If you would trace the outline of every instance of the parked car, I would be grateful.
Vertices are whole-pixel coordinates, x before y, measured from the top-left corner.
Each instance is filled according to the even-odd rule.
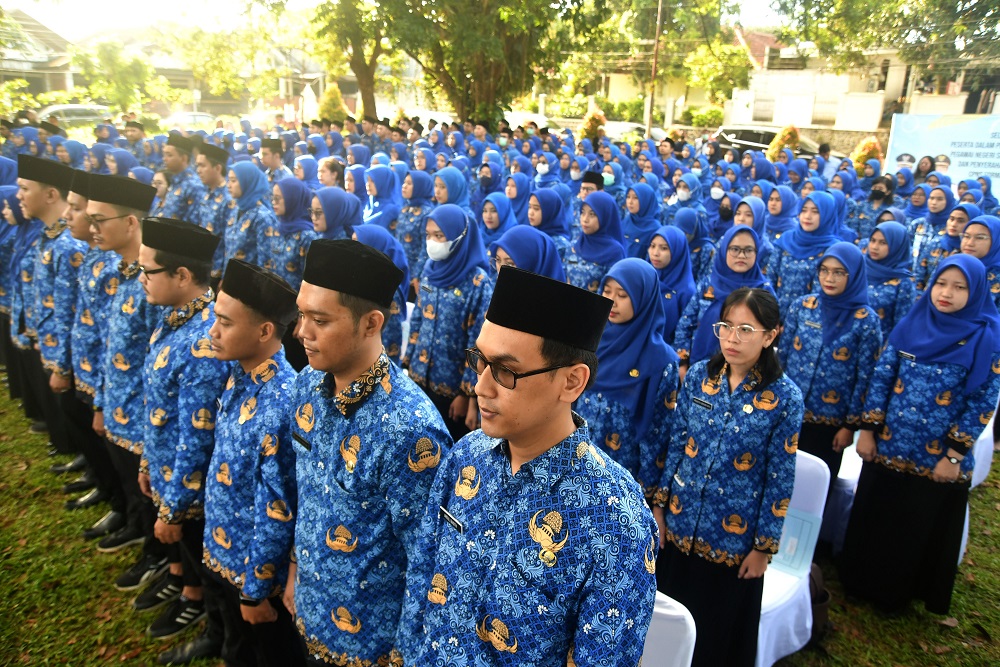
[[[210,113],[185,111],[175,113],[161,121],[161,126],[167,130],[177,129],[192,130],[215,130],[216,117]]]
[[[776,126],[756,125],[732,125],[720,127],[715,133],[715,137],[723,149],[733,148],[741,153],[746,150],[757,150],[766,151],[773,139],[784,128]],[[812,156],[818,154],[819,144],[810,138],[800,134],[798,150],[793,151],[798,156]],[[835,159],[842,159],[848,156],[835,151],[831,151],[831,157]]]
[[[55,118],[60,126],[64,128],[77,127],[92,127],[112,117],[109,107],[101,105],[75,104],[64,104],[62,105],[51,105],[42,109],[38,114],[39,120],[47,120]]]

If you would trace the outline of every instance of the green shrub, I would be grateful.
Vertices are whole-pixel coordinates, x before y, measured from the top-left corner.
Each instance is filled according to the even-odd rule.
[[[691,124],[698,127],[712,128],[719,127],[723,122],[724,113],[722,107],[712,106],[707,106],[694,111],[691,115]]]
[[[324,118],[342,123],[348,114],[344,104],[341,92],[336,82],[330,81],[327,85],[319,103],[319,114],[321,118]]]

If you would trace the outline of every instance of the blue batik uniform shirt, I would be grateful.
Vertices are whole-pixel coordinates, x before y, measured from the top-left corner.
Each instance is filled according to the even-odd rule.
[[[507,442],[476,431],[461,439],[437,475],[424,518],[422,558],[408,591],[406,619],[409,632],[420,637],[420,649],[411,665],[516,665],[520,667],[555,667],[565,665],[638,665],[654,604],[658,528],[632,475],[592,446],[586,422],[574,414],[575,431],[564,440],[512,473]]]
[[[146,419],[144,405],[143,367],[149,347],[150,336],[158,323],[162,308],[148,304],[144,291],[138,279],[139,267],[137,260],[128,265],[119,261],[118,274],[109,278],[103,290],[111,299],[105,316],[107,320],[106,343],[102,361],[103,387],[98,389],[93,406],[104,411],[104,423],[107,438],[114,444],[136,454],[142,454]]]
[[[198,224],[199,204],[204,193],[205,187],[195,173],[193,169],[189,167],[183,171],[172,175],[172,181],[163,203],[162,209],[158,215]]]
[[[214,321],[214,294],[210,288],[205,294],[179,308],[169,310],[151,337],[149,350],[144,367],[145,392],[145,438],[141,470],[149,475],[153,501],[158,508],[158,519],[171,524],[203,516],[204,482],[214,444],[214,432],[219,399],[225,386],[230,367],[216,358],[208,333]]]
[[[246,210],[239,209],[235,206],[229,209],[230,214],[224,231],[225,263],[235,258],[260,266],[267,260],[262,251],[272,246],[271,237],[280,236],[278,222],[272,210],[265,205],[263,201],[259,200]]]
[[[224,184],[215,188],[206,189],[200,200],[198,207],[197,219],[193,221],[222,239],[213,258],[213,272],[221,275],[224,268],[226,255],[224,237],[230,217],[235,213],[236,205],[229,192],[227,186]]]
[[[11,330],[11,337],[13,345],[21,350],[27,350],[31,348],[35,333],[29,327],[33,316],[35,287],[34,272],[37,256],[37,249],[41,243],[41,231],[31,241],[27,249],[18,264],[10,268],[12,279],[10,300]]]
[[[333,376],[311,369],[302,370],[295,384],[293,434],[298,492],[294,555],[297,563],[295,598],[298,627],[310,655],[335,664],[382,664],[408,654],[415,638],[400,630],[400,618],[409,564],[417,555],[420,523],[438,464],[452,443],[444,423],[428,397],[383,352],[374,365],[341,392],[335,395]]]
[[[229,363],[231,372],[220,402],[215,431],[215,445],[208,471],[205,496],[204,562],[208,568],[220,575],[249,598],[264,599],[279,592],[287,578],[289,558],[293,540],[296,496],[294,451],[291,442],[288,406],[296,374],[280,350],[248,373],[236,362]]]
[[[110,280],[118,274],[117,267],[121,257],[112,251],[103,251],[93,246],[86,253],[78,275],[78,289],[75,312],[71,336],[72,357],[75,389],[93,400],[102,385],[102,362],[107,330],[107,314],[111,298],[106,289]]]
[[[77,275],[87,249],[87,243],[72,238],[63,219],[56,224],[43,230],[35,271],[35,301],[31,328],[36,332],[43,366],[48,372],[68,378],[72,372],[71,349],[70,345],[77,289]]]

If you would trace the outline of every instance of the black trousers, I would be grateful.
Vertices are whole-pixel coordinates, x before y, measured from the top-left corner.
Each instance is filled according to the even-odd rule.
[[[821,424],[803,423],[800,431],[799,442],[799,448],[823,460],[830,470],[831,476],[830,488],[833,489],[833,482],[837,479],[843,456],[843,452],[835,452],[833,448],[833,439],[841,427]]]
[[[96,479],[96,487],[110,496],[110,504],[113,511],[126,512],[126,503],[121,483],[103,438],[97,435],[92,428],[93,414],[89,396],[78,392],[71,391],[57,395],[70,440],[74,443],[87,462],[88,467]]]
[[[174,563],[181,563],[183,568],[182,579],[184,586],[199,587],[203,585],[202,570],[203,535],[205,522],[203,517],[201,518],[184,520],[181,525],[182,534],[180,542],[163,545],[169,562]]]
[[[139,532],[144,536],[143,553],[151,556],[166,557],[167,551],[162,543],[155,538],[153,532],[156,516],[156,511],[151,499],[143,494],[138,483],[140,456],[132,453],[106,439],[105,444],[122,487],[128,528]]]
[[[291,615],[284,605],[280,596],[270,597],[269,602],[278,614],[275,622],[252,625],[243,620],[240,609],[238,589],[215,573],[204,567],[202,575],[210,629],[215,618],[221,619],[223,634],[221,657],[229,667],[298,667],[305,664],[305,651]]]
[[[71,442],[67,431],[64,417],[59,405],[58,395],[52,392],[49,386],[50,373],[43,367],[40,353],[36,350],[30,350],[26,352],[27,368],[27,388],[40,408],[41,413],[49,431],[49,440],[59,454],[77,454],[76,446]]]

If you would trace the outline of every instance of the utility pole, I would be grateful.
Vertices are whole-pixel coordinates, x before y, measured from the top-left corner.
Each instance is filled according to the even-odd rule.
[[[651,71],[650,96],[646,106],[646,136],[650,136],[652,126],[653,112],[655,105],[656,80],[658,64],[659,44],[659,40],[662,30],[662,18],[663,0],[658,0],[655,41],[652,67]]]

